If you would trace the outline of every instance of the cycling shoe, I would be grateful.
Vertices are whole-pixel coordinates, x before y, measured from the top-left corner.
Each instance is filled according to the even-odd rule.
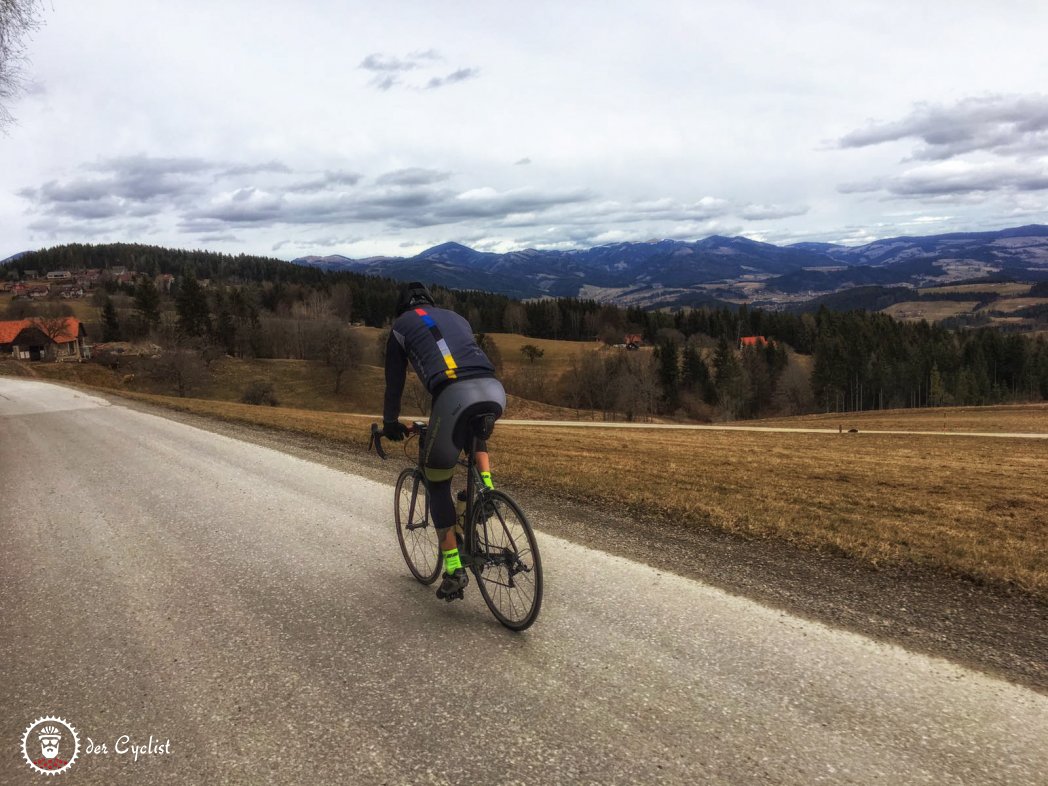
[[[445,573],[441,584],[436,593],[437,599],[443,599],[449,602],[456,599],[463,599],[464,595],[463,591],[469,582],[467,571],[464,568],[460,568],[452,574]]]

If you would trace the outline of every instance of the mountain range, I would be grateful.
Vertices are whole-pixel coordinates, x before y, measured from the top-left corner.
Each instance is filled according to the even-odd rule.
[[[883,239],[859,247],[825,243],[803,243],[781,246],[740,237],[713,236],[693,242],[670,240],[605,245],[583,250],[559,251],[530,249],[505,253],[481,252],[457,243],[443,243],[411,257],[377,257],[353,259],[342,256],[306,256],[293,260],[295,264],[385,276],[399,280],[418,280],[458,289],[480,289],[519,298],[578,297],[645,307],[693,305],[721,301],[767,304],[790,302],[857,286],[925,286],[988,277],[1026,281],[1048,280],[1048,225],[1031,225],[1003,230]]]

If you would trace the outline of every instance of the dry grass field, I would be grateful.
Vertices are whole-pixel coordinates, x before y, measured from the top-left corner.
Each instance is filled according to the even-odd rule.
[[[831,550],[870,564],[914,565],[1013,588],[1048,599],[1048,507],[1045,503],[1045,479],[1048,475],[1048,441],[969,437],[716,431],[588,429],[548,426],[521,427],[502,424],[491,441],[496,479],[638,514],[638,526],[649,526],[640,515],[653,514],[696,527],[711,527],[749,537],[780,539],[805,549]],[[371,417],[357,415],[244,405],[237,403],[122,393],[133,398],[226,421],[261,425],[336,441],[357,452],[364,451]],[[1012,430],[1011,417],[1025,417],[1023,408],[986,408],[978,430]],[[902,412],[891,415],[893,424],[917,429],[926,412],[918,412],[909,424]],[[1032,410],[1044,429],[1045,406]],[[790,419],[799,426],[808,419]]]
[[[84,322],[97,322],[99,318],[99,309],[92,304],[90,296],[80,299],[62,299],[46,300],[45,302],[69,307],[76,318]],[[11,293],[0,293],[0,319],[4,319],[3,315],[12,301]]]
[[[943,286],[922,288],[917,291],[922,294],[949,293],[980,293],[993,292],[1004,297],[1017,297],[1027,294],[1030,290],[1032,285],[1028,284],[1012,282],[1001,283],[963,284],[951,286]]]
[[[932,322],[970,313],[980,304],[976,301],[907,301],[894,304],[882,310],[882,312],[900,320],[911,320],[915,321],[923,319]]]
[[[558,375],[568,369],[572,358],[576,357],[584,352],[600,351],[606,347],[600,342],[577,342],[557,340],[528,338],[517,334],[494,333],[490,334],[502,356],[504,372],[509,373],[523,369],[543,369]],[[520,353],[521,347],[529,344],[534,345],[543,351],[543,356],[532,362]]]
[[[1015,586],[1048,598],[1048,507],[1045,503],[1045,479],[1048,475],[1048,441],[851,434],[836,435],[700,431],[629,432],[505,426],[493,441],[498,474],[604,505],[624,506],[639,513],[652,512],[696,526],[710,526],[751,537],[781,539],[807,549],[831,549],[873,564],[915,564],[984,581]]]
[[[1028,297],[1014,297],[993,302],[979,310],[1006,313],[1011,313],[1032,306],[1044,305],[1048,302],[1048,298]]]

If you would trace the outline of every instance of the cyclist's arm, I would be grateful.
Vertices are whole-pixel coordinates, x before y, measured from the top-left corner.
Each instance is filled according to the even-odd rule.
[[[405,385],[408,362],[406,352],[391,329],[387,343],[385,363],[385,380],[386,384],[384,401],[383,420],[387,422],[397,420],[399,416],[403,391]]]

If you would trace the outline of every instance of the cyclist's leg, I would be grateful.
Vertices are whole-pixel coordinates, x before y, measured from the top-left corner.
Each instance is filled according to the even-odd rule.
[[[455,389],[460,382],[443,389],[432,404],[423,463],[425,473],[430,487],[431,507],[434,523],[441,535],[443,549],[447,541],[447,536],[451,532],[451,543],[455,542],[452,529],[456,518],[451,489],[451,481],[460,451],[453,441],[455,415],[461,408]]]
[[[477,468],[484,483],[488,488],[495,488],[492,481],[491,470],[490,453],[489,453],[486,440],[477,439],[475,446],[475,459]]]
[[[478,470],[485,485],[489,488],[494,488],[491,476],[490,452],[489,453],[486,439],[478,439],[475,446],[475,458]],[[495,378],[483,380],[484,392],[487,399],[498,405],[499,413],[496,417],[500,417],[506,406],[506,396],[502,385]]]
[[[443,581],[437,592],[438,598],[450,599],[459,596],[468,582],[467,574],[461,563],[454,527],[456,516],[451,488],[451,481],[460,451],[453,439],[456,416],[462,409],[461,400],[463,391],[455,392],[460,383],[455,383],[444,389],[433,402],[427,435],[426,449],[423,458],[424,471],[429,482],[431,512],[438,535],[445,568]]]

